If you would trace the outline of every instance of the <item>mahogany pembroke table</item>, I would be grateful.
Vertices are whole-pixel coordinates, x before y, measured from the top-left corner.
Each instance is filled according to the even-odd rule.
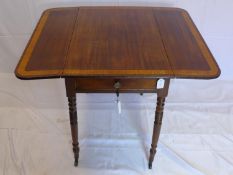
[[[78,165],[79,152],[78,131],[76,104],[76,93],[118,93],[132,92],[135,93],[157,93],[157,102],[152,140],[149,159],[149,168],[152,168],[152,164],[155,154],[161,127],[165,100],[168,93],[170,79],[178,78],[193,79],[210,79],[217,78],[220,74],[220,70],[211,53],[189,15],[185,10],[177,8],[143,7],[70,7],[68,8],[56,8],[47,10],[43,13],[21,58],[15,70],[15,74],[18,78],[27,80],[38,79],[61,78],[65,78],[66,94],[68,98],[70,120],[74,157],[75,161],[74,166]]]

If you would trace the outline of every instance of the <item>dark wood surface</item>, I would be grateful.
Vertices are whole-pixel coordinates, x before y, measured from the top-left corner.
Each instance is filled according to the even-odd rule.
[[[129,78],[117,79],[119,78],[114,79],[110,78],[75,78],[76,88],[76,92],[79,93],[101,92],[105,93],[112,92],[116,92],[114,85],[117,82],[121,83],[120,84],[119,92],[131,92],[131,93],[135,92],[139,93],[140,92],[144,93],[149,92],[156,92],[157,79],[146,79],[132,78],[134,79]]]
[[[66,91],[66,95],[68,99],[69,112],[70,122],[71,132],[72,138],[72,142],[74,157],[75,161],[74,162],[74,166],[78,166],[79,153],[80,147],[79,149],[78,134],[78,120],[77,115],[76,98],[76,92],[75,83],[74,79],[68,78],[66,78],[65,81]]]
[[[190,78],[209,79],[219,77],[220,71],[212,55],[189,15],[185,10],[174,8],[136,7],[80,7],[78,8],[66,8],[50,9],[44,12],[27,46],[15,71],[16,76],[23,79],[45,78],[68,77],[72,76],[77,77],[132,77],[157,78],[161,77],[174,78]]]
[[[170,82],[170,79],[165,79],[165,83],[163,88],[157,90],[157,101],[155,115],[154,125],[153,128],[152,141],[149,158],[149,162],[148,166],[150,170],[151,169],[154,158],[155,155],[157,150],[156,150],[160,134],[162,124],[163,114],[165,104],[165,100],[168,94]]]
[[[47,69],[48,70],[61,70],[61,74],[65,63],[65,59],[68,51],[69,45],[72,35],[73,29],[75,22],[75,18],[77,14],[78,10],[74,8],[75,9],[69,9],[66,11],[54,11],[53,13],[49,13],[46,23],[40,36],[37,41],[37,43],[35,46],[31,55],[31,58],[26,67],[26,71],[41,70]]]
[[[156,22],[154,19],[153,11],[145,8],[86,8],[80,8],[78,15],[78,21],[74,30],[74,34],[72,39],[69,53],[64,73],[73,75],[78,74],[84,75],[87,74],[101,74],[112,75],[111,70],[116,71],[120,74],[122,69],[126,72],[121,74],[122,75],[129,74],[128,70],[136,73],[137,70],[151,70],[158,75],[165,75],[170,76],[172,73],[163,45]],[[95,72],[91,73],[93,69]]]
[[[25,79],[52,78],[57,78],[61,77],[65,78],[66,91],[68,99],[73,149],[75,161],[73,165],[78,166],[79,150],[77,113],[76,104],[76,92],[115,92],[117,95],[120,92],[156,92],[158,96],[155,117],[153,133],[149,159],[149,168],[152,168],[152,164],[155,154],[161,128],[165,99],[168,93],[170,78],[190,78],[209,79],[218,77],[220,74],[220,70],[208,48],[189,15],[185,10],[174,8],[136,7],[83,7],[77,8],[66,8],[50,9],[44,12],[16,68],[15,73],[18,78]],[[164,86],[158,88],[158,82],[162,77],[164,80]]]

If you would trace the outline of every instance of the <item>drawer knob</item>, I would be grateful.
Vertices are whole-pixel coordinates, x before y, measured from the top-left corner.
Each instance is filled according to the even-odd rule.
[[[117,98],[116,102],[117,102],[118,113],[121,114],[121,103],[119,99],[119,89],[121,85],[119,81],[117,81],[116,83],[115,81],[114,87],[116,90],[116,94]]]
[[[115,89],[119,89],[121,85],[119,81],[117,81],[116,83],[115,81],[114,87]]]
[[[116,90],[117,99],[119,96],[119,90],[121,85],[119,81],[117,81],[116,83],[115,81],[114,87]]]

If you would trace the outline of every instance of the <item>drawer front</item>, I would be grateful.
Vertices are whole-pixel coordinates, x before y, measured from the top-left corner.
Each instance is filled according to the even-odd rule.
[[[109,78],[77,78],[76,81],[76,91],[79,92],[116,92],[116,88],[114,86],[116,82],[119,82],[120,85],[119,92],[156,92],[156,85],[157,79],[148,79],[128,78],[119,79]]]

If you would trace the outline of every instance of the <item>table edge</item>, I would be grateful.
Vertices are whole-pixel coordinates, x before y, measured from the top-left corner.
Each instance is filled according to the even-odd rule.
[[[166,78],[189,79],[214,79],[220,77],[221,71],[217,63],[207,45],[189,14],[185,9],[174,7],[163,7],[141,6],[82,6],[80,7],[66,7],[50,8],[44,11],[41,16],[31,36],[17,65],[14,72],[16,77],[20,79],[28,80],[37,79],[63,78],[70,77],[134,77],[147,77]],[[25,56],[26,52],[28,52],[30,45],[33,52],[33,44],[31,44],[35,39],[35,35],[39,36],[42,29],[50,12],[54,11],[67,9],[68,8],[134,8],[163,9],[167,9],[172,10],[179,11],[185,14],[189,19],[192,24],[188,24],[192,29],[197,31],[198,36],[206,48],[208,53],[212,59],[212,63],[215,67],[215,71],[203,71],[203,73],[207,73],[207,76],[198,76],[195,72],[192,76],[190,71],[188,76],[184,75],[188,71],[177,73],[173,74],[174,70],[170,70],[171,74],[169,75],[165,72],[169,72],[166,70],[162,70],[158,71],[154,70],[148,70],[141,72],[141,70],[106,70],[99,70],[99,72],[94,74],[97,70],[90,71],[89,73],[85,72],[77,74],[73,74],[71,70],[65,69],[65,68],[57,70],[26,71],[25,69],[27,63],[23,63]],[[26,58],[29,60],[31,57]],[[129,72],[125,75],[126,71]],[[108,71],[111,75],[107,74]],[[36,40],[35,43],[36,45]]]

